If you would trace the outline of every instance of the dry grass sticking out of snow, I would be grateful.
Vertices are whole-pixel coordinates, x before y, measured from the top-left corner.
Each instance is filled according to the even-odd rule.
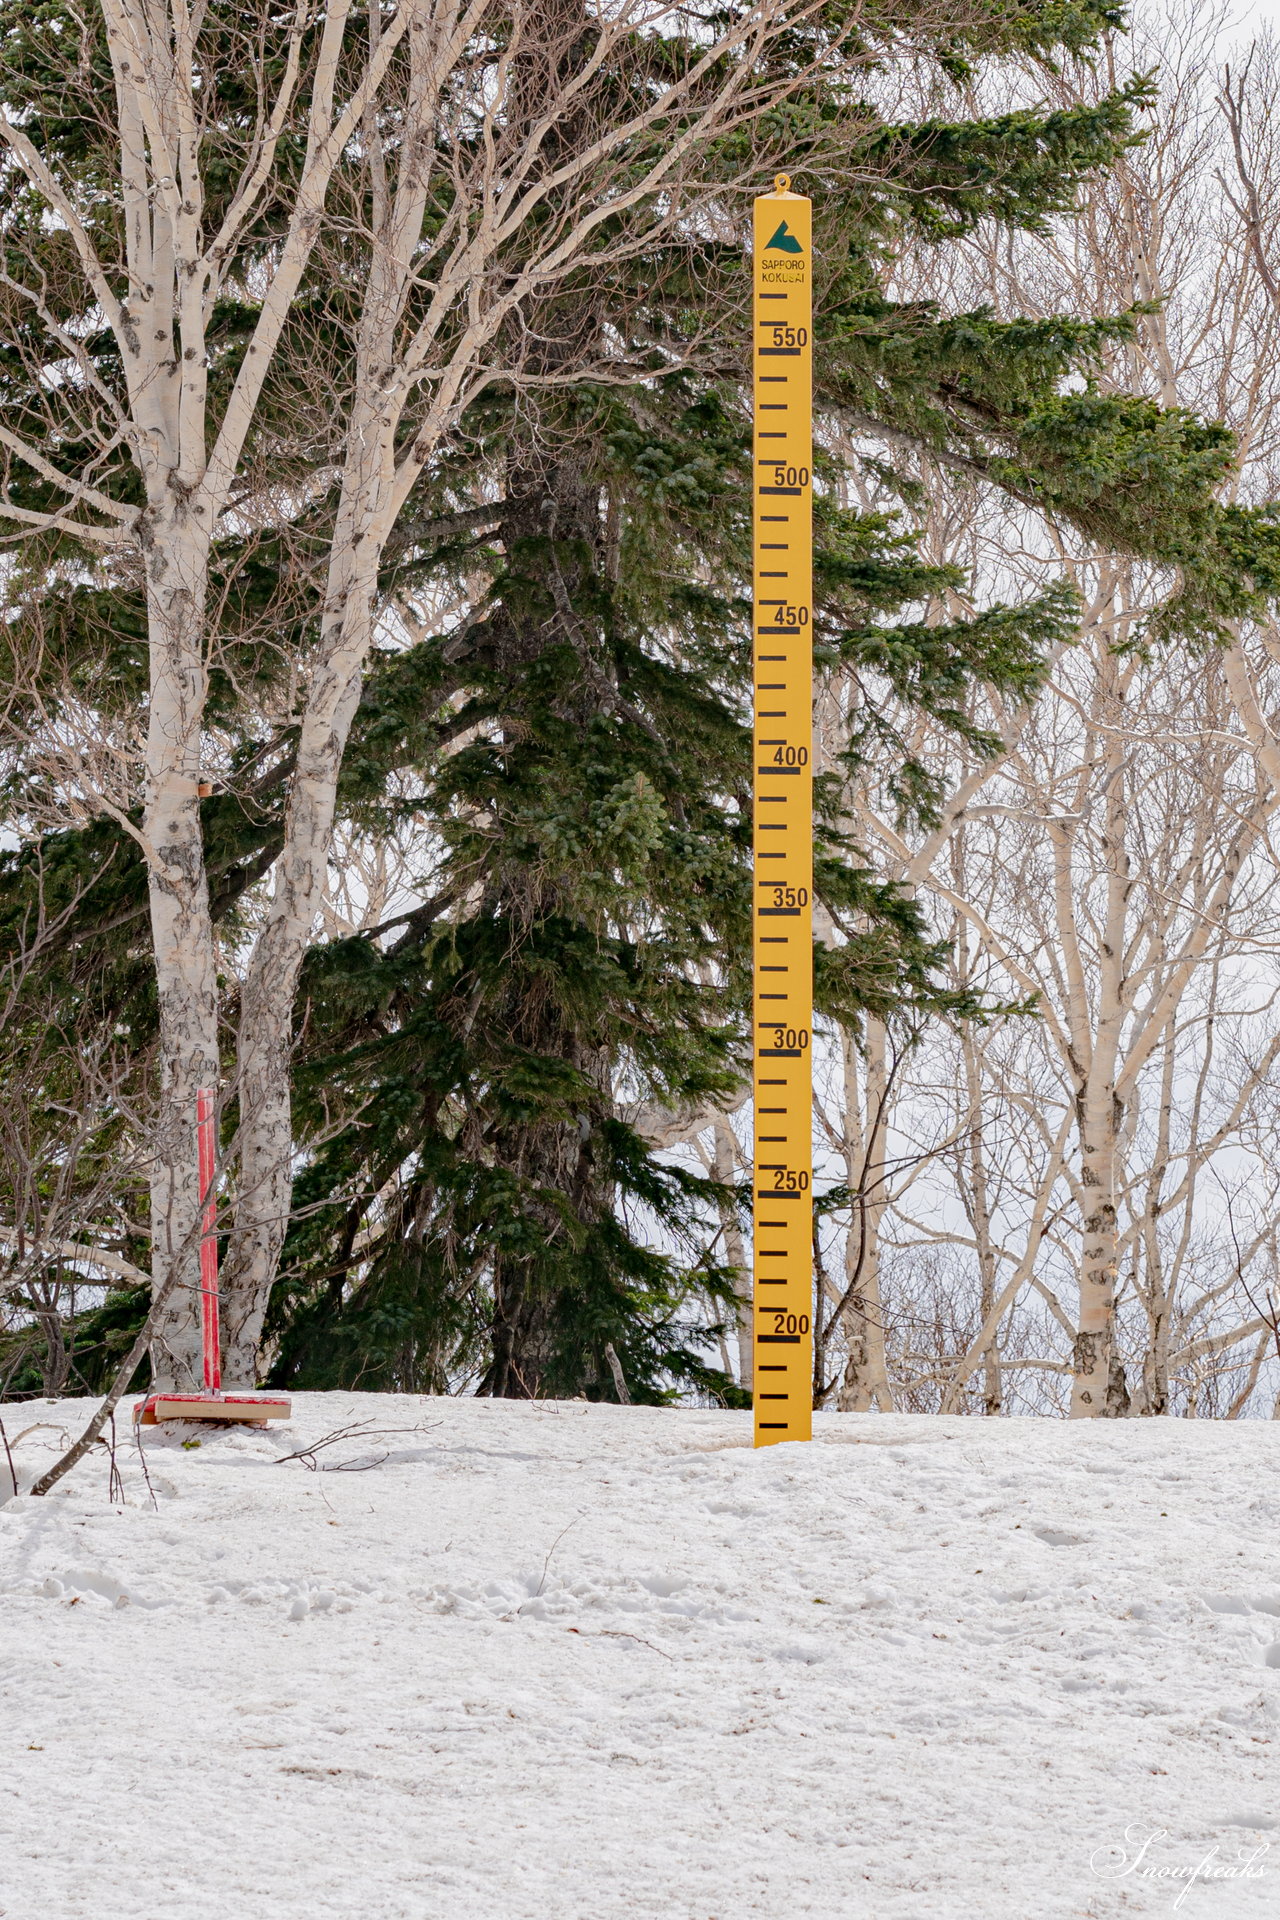
[[[289,1428],[148,1438],[149,1490],[133,1438],[120,1441],[116,1484],[101,1450],[47,1499],[11,1498],[0,1512],[0,1911],[6,1920],[213,1920],[745,1920],[1026,1920],[1172,1913],[1223,1920],[1280,1913],[1280,1809],[1274,1745],[1280,1720],[1280,1430],[1275,1425],[820,1417],[814,1445],[750,1450],[749,1415],[331,1394],[298,1396]],[[28,1482],[87,1408],[70,1402],[7,1409],[9,1432],[32,1426],[14,1456]],[[365,1429],[300,1460],[282,1458],[360,1422]]]

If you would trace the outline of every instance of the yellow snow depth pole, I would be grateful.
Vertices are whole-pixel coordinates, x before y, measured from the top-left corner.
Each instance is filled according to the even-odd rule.
[[[811,1439],[812,1429],[812,764],[812,491],[811,202],[789,192],[789,177],[780,174],[774,191],[754,203],[754,583],[754,771],[753,974],[754,1146],[754,1444]]]

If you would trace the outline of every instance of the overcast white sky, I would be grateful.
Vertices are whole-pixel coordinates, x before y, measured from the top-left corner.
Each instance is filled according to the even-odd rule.
[[[1280,21],[1280,0],[1254,0],[1254,4],[1244,4],[1235,10],[1233,17],[1235,24],[1228,27],[1225,37],[1230,40],[1246,35],[1250,28],[1268,22],[1275,24]]]

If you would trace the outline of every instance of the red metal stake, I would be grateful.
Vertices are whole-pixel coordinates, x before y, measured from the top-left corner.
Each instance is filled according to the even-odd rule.
[[[201,1323],[204,1385],[206,1392],[219,1394],[221,1390],[218,1256],[216,1232],[217,1203],[214,1183],[216,1163],[215,1092],[203,1087],[197,1091],[197,1136],[199,1189],[203,1211],[200,1256]]]
[[[262,1426],[272,1419],[289,1419],[291,1411],[290,1399],[280,1394],[233,1391],[224,1396],[221,1385],[219,1287],[215,1177],[217,1161],[216,1096],[214,1089],[197,1090],[197,1160],[200,1206],[200,1277],[201,1335],[204,1391],[153,1392],[134,1406],[134,1421],[150,1426],[166,1420],[210,1420],[220,1424],[239,1422]]]

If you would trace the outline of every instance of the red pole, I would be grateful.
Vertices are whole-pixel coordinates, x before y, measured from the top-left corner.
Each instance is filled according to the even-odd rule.
[[[216,1232],[217,1201],[214,1186],[216,1161],[215,1096],[213,1089],[202,1088],[197,1091],[197,1135],[199,1187],[203,1211],[200,1249],[201,1303],[201,1323],[204,1385],[206,1392],[221,1393],[218,1255]]]

